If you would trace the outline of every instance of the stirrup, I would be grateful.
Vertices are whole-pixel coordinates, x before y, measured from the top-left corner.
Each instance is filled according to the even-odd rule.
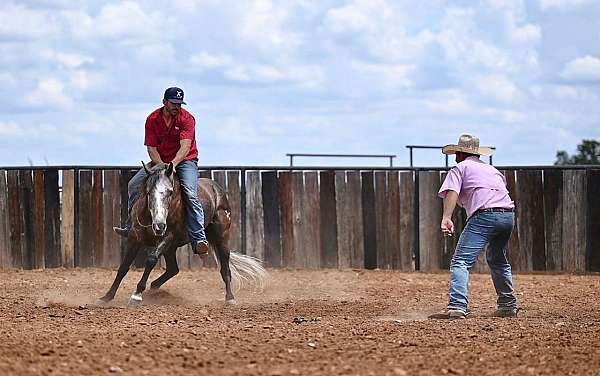
[[[129,229],[126,227],[120,227],[114,226],[113,228],[114,232],[123,237],[127,238],[129,234]]]

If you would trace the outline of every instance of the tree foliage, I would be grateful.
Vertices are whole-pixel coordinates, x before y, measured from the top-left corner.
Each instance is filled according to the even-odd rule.
[[[566,151],[562,150],[558,151],[556,155],[557,161],[553,164],[558,165],[589,165],[600,164],[600,142],[593,140],[584,140],[577,147],[577,154],[570,156]]]

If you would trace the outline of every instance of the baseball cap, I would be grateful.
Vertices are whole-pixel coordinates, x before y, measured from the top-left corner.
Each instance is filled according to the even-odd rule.
[[[180,104],[187,104],[183,101],[184,97],[184,93],[182,89],[177,87],[170,87],[165,90],[164,97],[163,99],[166,100],[170,101],[171,103]]]

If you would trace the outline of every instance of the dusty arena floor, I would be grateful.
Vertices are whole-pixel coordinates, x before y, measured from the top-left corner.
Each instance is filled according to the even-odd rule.
[[[245,289],[237,293],[238,306],[225,306],[220,275],[214,270],[182,272],[157,292],[146,293],[143,307],[127,308],[127,301],[141,273],[135,270],[127,276],[113,304],[101,307],[93,304],[112,282],[115,272],[107,270],[0,271],[0,375],[100,375],[112,374],[149,375],[436,375],[600,375],[600,276],[518,275],[515,281],[523,311],[518,319],[493,318],[494,294],[489,275],[474,275],[472,282],[472,314],[469,319],[452,321],[428,320],[427,316],[445,306],[448,275],[370,271],[271,271],[270,285],[263,293]]]

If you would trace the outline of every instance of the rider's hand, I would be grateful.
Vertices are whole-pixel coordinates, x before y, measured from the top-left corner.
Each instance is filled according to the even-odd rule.
[[[454,225],[451,219],[452,218],[442,218],[441,225],[441,229],[445,237],[446,236],[453,236],[454,232]]]

